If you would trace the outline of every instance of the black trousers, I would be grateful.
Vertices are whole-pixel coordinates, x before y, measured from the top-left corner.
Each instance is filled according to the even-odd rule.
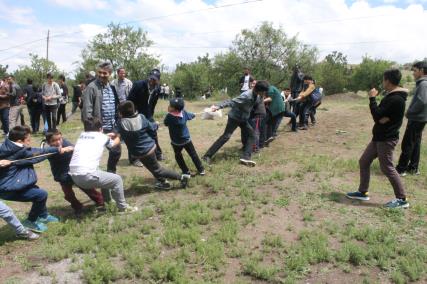
[[[109,149],[109,154],[107,164],[107,172],[116,173],[117,167],[117,165],[120,159],[121,155],[121,144],[117,145],[118,146]],[[112,130],[103,130],[104,134],[112,132]]]
[[[48,127],[48,131],[55,130],[56,128],[56,121],[57,105],[45,105],[43,110],[47,121]]]
[[[398,164],[396,168],[398,172],[412,171],[416,172],[418,170],[420,157],[420,152],[422,137],[422,133],[425,126],[426,122],[410,121],[409,119],[402,142],[401,147],[402,152],[400,156]]]
[[[255,136],[254,131],[252,127],[248,121],[238,121],[228,117],[227,124],[223,134],[220,136],[208,150],[205,155],[207,157],[212,157],[231,137],[236,128],[240,127],[242,132],[245,133],[247,139],[245,140],[244,149],[243,153],[241,157],[244,159],[250,159],[252,152],[252,145],[254,144]]]
[[[60,122],[60,119],[62,115],[62,117],[63,122],[66,122],[67,118],[66,117],[66,104],[60,104],[58,109],[57,116],[57,124],[61,123]]]
[[[30,119],[32,130],[34,133],[38,132],[40,128],[40,120],[42,113],[42,108],[38,107],[28,107],[28,111],[30,115]]]
[[[149,153],[143,156],[137,156],[146,168],[156,179],[160,181],[164,181],[167,178],[175,180],[180,180],[182,176],[178,173],[172,170],[167,169],[162,167],[157,160],[156,155],[154,150],[151,150]]]
[[[191,141],[183,145],[176,145],[172,144],[173,149],[175,154],[175,158],[177,163],[181,170],[181,171],[186,174],[191,172],[190,171],[186,164],[182,154],[182,151],[184,148],[191,158],[199,173],[204,171],[204,168],[200,159],[192,142]]]

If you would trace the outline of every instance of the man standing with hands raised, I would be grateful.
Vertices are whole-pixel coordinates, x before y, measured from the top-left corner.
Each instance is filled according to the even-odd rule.
[[[360,182],[358,191],[347,193],[347,198],[365,201],[370,199],[368,194],[370,178],[370,167],[374,159],[378,158],[381,170],[388,178],[393,188],[396,198],[385,205],[388,208],[408,208],[409,204],[406,199],[405,191],[400,176],[393,165],[393,152],[399,140],[399,130],[402,124],[405,108],[405,102],[408,94],[408,90],[398,87],[402,76],[400,71],[396,69],[392,69],[384,72],[383,77],[383,86],[386,93],[378,106],[376,99],[379,92],[374,88],[369,91],[370,109],[373,119],[375,123],[373,129],[373,138],[366,148],[359,161],[360,171]]]

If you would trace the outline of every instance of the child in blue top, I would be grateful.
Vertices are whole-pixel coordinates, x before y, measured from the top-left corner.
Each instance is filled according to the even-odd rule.
[[[199,175],[205,175],[204,168],[191,140],[190,134],[186,124],[188,120],[194,119],[195,114],[184,111],[184,102],[182,98],[172,98],[168,107],[168,113],[164,120],[164,124],[168,127],[172,146],[175,153],[175,157],[178,164],[184,175],[185,174],[190,174],[190,171],[185,162],[182,154],[182,150],[185,149],[190,156],[197,169]]]
[[[32,207],[28,215],[28,219],[23,222],[24,227],[36,232],[42,232],[47,230],[46,223],[53,222],[57,222],[58,218],[49,214],[46,207],[46,201],[48,196],[47,192],[36,185],[37,181],[37,176],[35,171],[33,165],[47,159],[47,155],[54,154],[62,154],[73,151],[73,147],[50,147],[43,149],[30,147],[31,139],[31,129],[27,126],[16,126],[9,132],[9,136],[0,147],[0,198],[6,200],[24,202],[32,202]]]

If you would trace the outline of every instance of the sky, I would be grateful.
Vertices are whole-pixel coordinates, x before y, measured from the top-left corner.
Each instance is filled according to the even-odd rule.
[[[111,22],[125,24],[142,28],[155,44],[148,51],[157,57],[167,69],[173,70],[178,62],[191,62],[201,55],[226,52],[241,29],[254,29],[265,21],[271,22],[277,28],[281,27],[289,36],[296,36],[304,43],[316,46],[320,50],[319,59],[336,50],[346,54],[350,63],[359,63],[366,56],[390,60],[400,63],[410,62],[427,57],[427,0],[218,0],[43,0],[0,0],[0,64],[9,66],[9,71],[13,71],[20,66],[29,64],[29,53],[46,56],[46,32],[50,30],[49,59],[55,62],[60,69],[71,75],[77,67],[81,51],[96,34],[105,31],[105,27]]]

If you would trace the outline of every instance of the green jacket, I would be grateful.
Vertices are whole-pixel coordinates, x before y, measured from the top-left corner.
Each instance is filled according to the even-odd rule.
[[[269,90],[267,94],[268,97],[272,99],[269,109],[273,116],[275,116],[281,113],[285,112],[285,106],[279,90],[274,86],[270,85]]]

